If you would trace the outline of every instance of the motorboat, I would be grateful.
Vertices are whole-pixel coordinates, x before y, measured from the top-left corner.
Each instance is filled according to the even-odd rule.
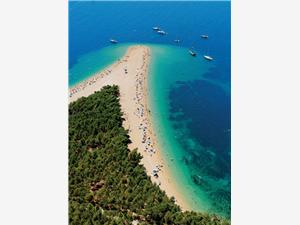
[[[189,50],[189,52],[192,56],[196,56],[197,54],[195,51],[191,50]]]
[[[166,32],[162,30],[158,30],[157,33],[161,35],[166,35],[167,33]]]
[[[114,39],[110,39],[110,42],[114,44],[118,43],[118,41]]]

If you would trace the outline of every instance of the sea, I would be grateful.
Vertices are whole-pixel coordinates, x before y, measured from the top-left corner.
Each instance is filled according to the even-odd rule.
[[[124,55],[128,47],[135,44],[145,44],[151,48],[151,59],[148,79],[150,108],[155,131],[164,158],[170,167],[172,176],[192,209],[196,211],[212,213],[230,219],[231,209],[231,25],[231,3],[227,1],[183,1],[131,2],[71,1],[69,5],[69,86],[72,86],[111,64]],[[156,25],[166,31],[168,35],[160,35],[151,29]],[[210,61],[204,59],[203,55],[213,56],[214,60]],[[118,44],[108,43],[111,38],[119,40]],[[198,54],[193,58],[189,53],[190,48]],[[208,35],[208,39],[201,38],[202,33]],[[180,39],[179,43],[173,40]]]

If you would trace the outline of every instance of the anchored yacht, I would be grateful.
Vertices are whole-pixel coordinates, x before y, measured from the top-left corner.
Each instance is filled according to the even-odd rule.
[[[157,33],[161,35],[166,35],[167,33],[166,32],[162,30],[158,30]]]
[[[207,60],[212,61],[214,59],[210,56],[206,55],[202,56]]]
[[[110,39],[110,42],[114,44],[118,43],[118,41],[113,39]]]
[[[191,50],[189,50],[189,52],[192,56],[196,56],[197,55],[195,51]]]

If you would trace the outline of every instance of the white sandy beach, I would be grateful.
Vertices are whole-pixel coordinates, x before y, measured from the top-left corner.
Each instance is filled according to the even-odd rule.
[[[139,152],[143,157],[141,161],[145,168],[152,181],[160,185],[161,189],[165,191],[169,197],[174,196],[178,205],[180,205],[183,210],[190,210],[189,206],[185,200],[183,195],[177,190],[179,190],[170,174],[168,166],[163,159],[158,145],[155,138],[147,104],[147,78],[150,59],[150,49],[145,46],[137,45],[129,48],[124,57],[102,71],[97,73],[88,79],[69,89],[69,102],[74,101],[81,97],[90,95],[99,90],[106,85],[118,85],[120,90],[120,101],[125,120],[123,124],[124,128],[129,130],[130,138],[132,142],[129,146],[130,150],[137,148]],[[153,176],[153,170],[157,170],[158,177]]]

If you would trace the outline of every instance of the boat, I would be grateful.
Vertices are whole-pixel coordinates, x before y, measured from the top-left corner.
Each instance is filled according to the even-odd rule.
[[[158,31],[161,29],[158,27],[152,27],[153,30]]]
[[[207,60],[212,61],[214,59],[210,56],[206,55],[202,56]]]
[[[192,56],[196,56],[196,52],[192,50],[189,50],[189,52]]]
[[[158,30],[157,33],[162,35],[166,35],[167,33],[166,32],[162,30]]]
[[[118,41],[113,39],[110,39],[110,42],[114,44],[118,43]]]
[[[179,39],[175,39],[174,42],[179,43],[181,41]]]
[[[201,38],[206,39],[208,39],[208,35],[201,35]]]

